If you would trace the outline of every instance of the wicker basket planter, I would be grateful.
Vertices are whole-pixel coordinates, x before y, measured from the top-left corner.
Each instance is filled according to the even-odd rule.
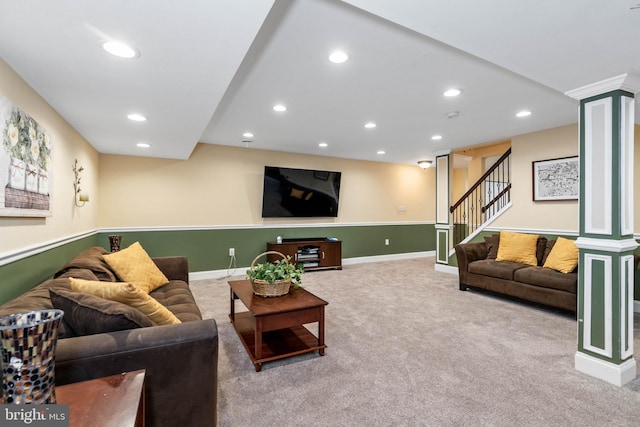
[[[292,284],[292,279],[290,274],[283,278],[278,277],[271,281],[253,278],[251,273],[255,273],[259,269],[264,268],[266,264],[256,264],[257,260],[264,256],[271,254],[278,255],[283,258],[276,263],[285,263],[285,270],[288,271],[292,268],[289,264],[289,260],[290,258],[279,252],[275,251],[268,251],[260,254],[252,261],[251,266],[247,273],[251,281],[254,294],[263,297],[275,297],[285,295],[288,293]]]

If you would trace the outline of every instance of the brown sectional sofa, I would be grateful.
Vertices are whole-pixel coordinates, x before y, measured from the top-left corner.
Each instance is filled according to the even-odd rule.
[[[172,312],[183,323],[171,325],[157,326],[138,311],[126,305],[70,291],[69,277],[107,282],[119,281],[117,275],[101,257],[106,251],[99,246],[84,251],[70,261],[51,278],[26,293],[0,306],[0,317],[35,310],[59,308],[66,312],[61,324],[56,352],[56,385],[62,385],[141,369],[145,369],[145,420],[147,426],[216,426],[218,337],[216,321],[212,319],[204,320],[189,287],[188,264],[186,257],[171,257],[153,258],[154,262],[170,281],[149,294]]]
[[[570,273],[564,273],[548,268],[542,267],[556,240],[548,240],[544,237],[539,237],[536,250],[537,266],[532,266],[509,261],[496,261],[497,250],[499,245],[499,235],[487,236],[484,242],[458,244],[455,249],[459,273],[459,286],[462,291],[472,288],[482,289],[528,301],[573,312],[576,313],[577,301],[577,286],[578,276],[577,269]]]

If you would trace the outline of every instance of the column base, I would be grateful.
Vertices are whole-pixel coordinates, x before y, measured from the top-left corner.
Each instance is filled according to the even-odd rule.
[[[600,359],[591,356],[580,352],[576,352],[575,357],[575,369],[586,374],[618,386],[623,386],[636,378],[636,362],[634,358],[628,360],[619,365]]]

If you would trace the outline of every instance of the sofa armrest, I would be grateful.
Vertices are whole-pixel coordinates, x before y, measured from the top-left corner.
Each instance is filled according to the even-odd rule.
[[[465,284],[468,272],[468,266],[471,262],[483,259],[486,259],[488,252],[485,242],[477,242],[471,243],[459,244],[455,246],[456,257],[458,266],[460,289],[464,290],[463,284]]]
[[[169,256],[165,257],[158,257],[152,258],[154,262],[163,273],[169,280],[181,280],[188,284],[189,282],[189,275],[188,260],[186,256]]]
[[[146,425],[152,426],[205,425],[216,426],[218,341],[216,320],[208,319],[174,325],[158,326],[62,339],[58,343],[56,354],[56,386],[142,369],[146,369],[145,382]]]
[[[460,261],[462,260],[465,266],[465,271],[468,263],[479,260],[486,259],[488,252],[487,247],[485,242],[477,242],[471,243],[459,244],[455,246],[456,255],[458,260],[458,265],[461,265]]]

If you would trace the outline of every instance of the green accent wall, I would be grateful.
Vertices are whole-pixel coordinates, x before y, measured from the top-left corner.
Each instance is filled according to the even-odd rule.
[[[125,247],[138,240],[148,253],[153,256],[186,255],[189,260],[189,267],[191,272],[226,269],[229,263],[228,249],[234,247],[238,266],[249,266],[255,257],[266,250],[266,242],[275,242],[278,235],[286,238],[305,238],[334,237],[342,241],[342,258],[352,258],[427,251],[435,251],[435,229],[433,224],[413,224],[408,225],[351,226],[327,227],[219,229],[203,230],[149,231],[140,231],[116,233],[123,236],[121,246]],[[100,233],[98,240],[100,246],[109,247],[108,235],[114,233]],[[385,246],[385,239],[389,239],[390,244]]]
[[[87,248],[98,245],[98,240],[97,235],[92,235],[28,257],[19,260],[0,267],[0,304],[12,299],[16,297],[54,275],[65,263],[78,253]]]
[[[110,233],[101,233],[63,245],[0,267],[0,304],[5,302],[23,293],[49,278],[76,254],[89,247],[97,245],[109,249],[108,235],[115,234],[122,235],[121,247],[126,247],[138,240],[151,256],[183,255],[188,257],[190,272],[224,270],[229,266],[228,248],[235,247],[237,267],[248,267],[256,256],[265,251],[267,242],[274,242],[279,234],[284,238],[299,238],[334,237],[342,241],[342,258],[353,258],[430,251],[435,251],[436,239],[434,224],[399,224],[397,225],[379,225],[324,227],[306,227],[210,229],[194,230],[156,230]],[[390,244],[385,246],[385,239],[389,239]]]

